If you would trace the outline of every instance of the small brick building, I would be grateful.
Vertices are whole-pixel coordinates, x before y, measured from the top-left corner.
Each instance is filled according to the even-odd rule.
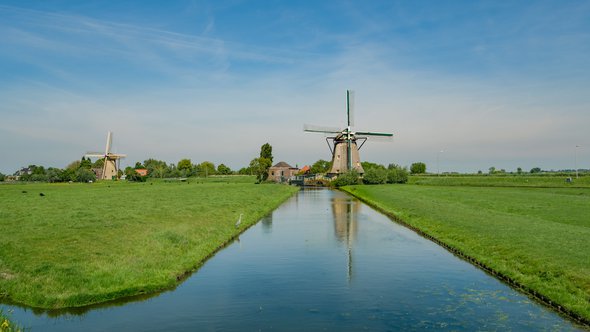
[[[288,181],[291,177],[296,175],[299,171],[299,169],[291,166],[285,162],[282,161],[269,168],[269,175],[268,180],[282,183]]]

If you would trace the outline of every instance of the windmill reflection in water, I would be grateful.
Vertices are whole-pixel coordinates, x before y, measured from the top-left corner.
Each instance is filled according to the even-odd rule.
[[[347,250],[347,273],[348,281],[350,282],[352,278],[352,246],[356,239],[358,225],[357,221],[361,205],[362,205],[360,201],[352,199],[348,197],[333,197],[331,203],[334,225],[334,230],[337,240],[345,245]]]

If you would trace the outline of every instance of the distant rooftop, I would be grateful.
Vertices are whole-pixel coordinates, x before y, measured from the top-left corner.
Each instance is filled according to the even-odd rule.
[[[279,162],[272,167],[281,168],[294,168],[285,162],[283,161],[282,161],[280,162]]]

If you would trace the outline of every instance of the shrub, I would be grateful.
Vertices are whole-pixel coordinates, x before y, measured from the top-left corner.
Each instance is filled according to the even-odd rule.
[[[390,167],[387,172],[387,183],[406,183],[408,180],[408,173],[407,168],[396,165],[390,165]]]
[[[385,169],[375,168],[369,168],[365,173],[363,179],[363,183],[368,184],[383,184],[387,182],[388,178],[388,174],[386,170]]]
[[[342,186],[360,184],[360,178],[359,173],[355,170],[353,169],[345,173],[339,175],[336,179],[332,181],[332,185],[336,187],[340,187]]]

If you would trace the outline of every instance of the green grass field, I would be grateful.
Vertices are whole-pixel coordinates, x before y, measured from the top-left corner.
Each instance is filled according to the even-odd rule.
[[[538,293],[586,320],[590,322],[590,188],[554,188],[492,187],[498,184],[492,180],[491,187],[462,186],[392,185],[344,187],[345,190],[431,236],[462,254],[470,257],[532,291]]]
[[[188,272],[195,270],[204,260],[250,225],[255,223],[293,194],[296,188],[278,185],[255,185],[252,177],[192,179],[187,182],[174,182],[120,183],[102,182],[91,184],[0,184],[0,296],[18,303],[41,308],[59,308],[88,305],[128,296],[153,292],[171,287]],[[242,212],[243,216],[240,228],[236,230],[235,223]]]
[[[410,176],[408,183],[420,185],[469,186],[504,187],[519,187],[572,188],[590,188],[590,176],[582,176],[578,178],[571,176],[538,175],[534,176],[526,175],[509,175],[499,176],[477,175],[442,176],[424,175]],[[572,178],[572,182],[565,182],[568,177]]]

